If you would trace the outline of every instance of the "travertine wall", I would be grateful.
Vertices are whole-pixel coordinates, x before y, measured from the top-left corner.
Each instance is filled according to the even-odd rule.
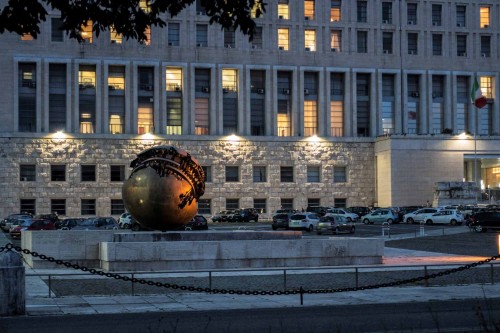
[[[200,165],[211,167],[212,181],[206,183],[206,192],[202,199],[211,199],[212,214],[225,209],[226,198],[239,199],[239,207],[253,207],[254,198],[266,199],[268,214],[280,208],[281,198],[293,198],[295,208],[306,208],[308,198],[319,198],[322,205],[333,205],[335,198],[347,198],[347,205],[371,205],[374,201],[374,165],[373,142],[367,139],[356,139],[350,142],[310,141],[276,138],[272,141],[258,140],[251,141],[245,140],[233,141],[220,137],[213,137],[209,140],[198,137],[185,137],[180,141],[157,138],[149,140],[133,139],[117,139],[109,134],[90,139],[84,137],[61,139],[37,137],[33,138],[13,137],[0,137],[0,185],[5,190],[0,192],[0,216],[20,212],[20,199],[36,198],[36,213],[49,213],[51,199],[66,199],[66,216],[81,216],[80,199],[96,199],[96,215],[111,215],[110,199],[121,199],[122,182],[110,182],[110,165],[126,165],[127,175],[132,171],[128,166],[138,153],[155,145],[170,145],[186,150],[199,161]],[[37,173],[36,182],[20,181],[19,164],[35,164]],[[66,164],[66,182],[50,182],[50,168],[51,164]],[[97,181],[93,182],[81,182],[81,164],[96,164]],[[225,182],[225,167],[229,165],[238,166],[240,171],[240,182]],[[347,166],[347,183],[333,183],[333,166]],[[280,180],[280,166],[294,166],[294,182],[284,184]],[[266,166],[267,182],[253,183],[252,166]],[[307,166],[319,166],[321,171],[320,183],[307,183]]]

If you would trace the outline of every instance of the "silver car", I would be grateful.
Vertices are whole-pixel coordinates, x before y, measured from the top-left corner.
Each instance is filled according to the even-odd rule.
[[[289,229],[300,229],[305,230],[309,232],[313,231],[316,227],[319,221],[320,216],[315,213],[307,212],[303,213],[297,213],[290,216],[289,221]]]
[[[363,216],[361,219],[364,224],[368,224],[381,223],[387,222],[392,224],[395,220],[396,222],[397,217],[394,212],[390,209],[378,209],[376,210]]]
[[[331,232],[335,234],[338,234],[342,232],[353,233],[355,232],[355,226],[352,220],[348,220],[345,216],[339,215],[329,214],[324,215],[326,216],[321,217],[316,228],[318,236],[325,232]]]

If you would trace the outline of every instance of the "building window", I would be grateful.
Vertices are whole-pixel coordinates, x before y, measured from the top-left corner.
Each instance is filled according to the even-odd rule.
[[[305,50],[308,51],[316,51],[316,31],[307,29],[304,32]]]
[[[264,28],[256,26],[255,29],[251,46],[254,49],[262,49],[263,45],[263,29]]]
[[[413,55],[414,55],[418,54],[418,33],[408,33],[408,54]]]
[[[331,22],[336,22],[341,21],[341,0],[331,0],[330,19]]]
[[[182,68],[166,68],[166,90],[169,91],[174,92],[178,92],[182,91]]]
[[[267,213],[267,208],[266,199],[264,198],[254,198],[254,202],[253,207],[259,214],[263,214]]]
[[[20,212],[30,214],[34,216],[36,215],[36,199],[20,199]]]
[[[224,47],[229,48],[234,48],[235,46],[235,32],[233,28],[224,28],[223,33],[224,34],[223,38],[224,43]]]
[[[52,213],[56,213],[61,216],[65,216],[66,214],[66,199],[51,199],[51,207],[50,212]]]
[[[54,42],[61,42],[64,40],[63,36],[64,33],[62,29],[61,30],[62,24],[62,19],[60,18],[51,18],[51,41]]]
[[[493,98],[493,81],[492,77],[487,76],[483,76],[481,77],[480,78],[480,88],[483,96],[489,99]]]
[[[332,30],[331,33],[331,50],[335,52],[339,52],[341,51],[342,37],[342,31],[338,30]]]
[[[81,181],[96,181],[96,166],[94,165],[81,165]]]
[[[294,209],[294,199],[292,198],[281,198],[280,202],[281,204],[281,209]]]
[[[125,212],[126,211],[125,208],[124,203],[122,199],[111,199],[110,203],[111,209],[111,215],[119,215]]]
[[[280,169],[280,181],[283,182],[294,182],[293,167],[289,166],[281,166]]]
[[[36,181],[36,165],[29,165],[24,164],[20,165],[20,181]]]
[[[278,100],[278,111],[277,118],[278,136],[290,136],[291,134],[291,115],[289,111],[289,101],[287,100]]]
[[[115,27],[111,27],[110,30],[110,40],[111,44],[122,44],[123,40],[123,35],[117,32],[114,28]]]
[[[199,47],[207,47],[208,45],[208,25],[206,24],[197,24],[196,27],[196,46]]]
[[[367,53],[368,51],[368,46],[367,35],[368,35],[367,31],[357,31],[357,52],[360,53]]]
[[[81,199],[81,215],[96,215],[96,200],[94,199]]]
[[[289,30],[286,28],[279,28],[278,31],[278,46],[280,50],[289,50]]]
[[[320,173],[321,171],[320,166],[307,166],[307,182],[310,183],[319,183],[320,181]]]
[[[357,22],[367,22],[367,1],[357,1]]]
[[[288,20],[289,18],[289,5],[288,0],[279,0],[278,3],[278,18]]]
[[[34,40],[33,36],[29,34],[22,34],[20,38],[23,41],[30,41]]]
[[[210,215],[211,213],[211,199],[204,199],[200,198],[198,201],[198,214],[205,215]]]
[[[209,98],[195,98],[195,135],[208,135],[210,126],[209,125]],[[209,85],[204,88],[209,92]]]
[[[311,136],[317,134],[318,126],[318,119],[317,100],[304,100],[304,136]]]
[[[333,169],[333,179],[334,183],[344,183],[347,181],[346,174],[346,167],[344,166],[335,166]]]
[[[238,166],[226,166],[225,169],[225,174],[226,174],[225,178],[226,182],[238,182],[240,181],[239,168]]]
[[[480,27],[483,28],[488,28],[490,25],[490,7],[488,6],[480,6]]]
[[[417,3],[408,3],[407,6],[407,20],[408,25],[413,25],[417,24]]]
[[[65,181],[66,179],[66,165],[51,165],[51,181]]]
[[[456,8],[456,23],[457,27],[465,27],[466,25],[466,6],[464,5],[457,5]]]
[[[305,0],[304,3],[304,16],[305,20],[314,20],[315,18],[315,1],[313,0]]]
[[[466,56],[467,48],[467,35],[457,35],[456,39],[457,43],[457,56],[464,57]]]
[[[227,199],[226,200],[226,210],[235,210],[240,208],[239,205],[239,199],[229,198]]]
[[[265,182],[267,181],[266,172],[266,167],[264,166],[253,166],[253,182],[256,183],[261,182]]]
[[[347,199],[345,198],[334,198],[334,207],[339,208],[346,208],[347,206]]]
[[[180,44],[180,24],[178,23],[168,23],[168,45],[171,46],[179,46]]]
[[[307,207],[320,207],[321,205],[321,200],[318,198],[308,198],[307,201]]]
[[[196,0],[196,9],[197,15],[205,15],[206,13],[206,7],[202,4],[202,0]]]
[[[382,42],[383,52],[385,54],[392,54],[393,52],[393,33],[391,32],[383,32],[382,38],[383,38]]]
[[[202,168],[204,172],[204,182],[212,182],[212,174],[211,170],[212,170],[211,166],[202,166]]]
[[[237,92],[237,80],[238,78],[236,69],[223,69],[222,72],[222,85],[224,92],[223,90],[224,93],[231,92]]]
[[[331,112],[331,136],[334,137],[342,137],[343,135],[344,122],[343,121],[344,117],[343,116],[344,113],[343,108],[343,101],[332,101],[330,102]]]
[[[167,121],[166,132],[167,135],[182,135],[182,98],[176,97],[171,97],[167,99],[167,108],[166,117]]]
[[[125,166],[123,165],[111,165],[110,168],[110,181],[113,182],[123,182],[125,179]]]
[[[382,23],[385,24],[392,24],[393,15],[392,10],[392,2],[382,2]]]
[[[432,22],[433,26],[441,26],[442,24],[442,5],[438,4],[432,4]]]
[[[440,34],[433,34],[432,37],[432,49],[433,55],[437,56],[441,56],[442,54],[442,42],[443,36]]]
[[[490,57],[491,55],[491,37],[489,36],[480,36],[480,40],[481,56],[484,57]]]
[[[93,32],[92,21],[87,21],[87,23],[83,25],[82,26],[81,37],[85,43],[92,43],[93,41]]]

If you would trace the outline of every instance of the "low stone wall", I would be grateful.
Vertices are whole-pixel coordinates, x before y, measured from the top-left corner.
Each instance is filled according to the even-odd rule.
[[[140,232],[136,233],[119,230],[85,231],[31,231],[23,232],[21,246],[26,249],[59,259],[91,268],[100,268],[110,271],[198,270],[211,269],[284,267],[302,267],[381,264],[385,242],[381,239],[342,238],[334,237],[327,239],[301,239],[302,232],[292,231],[269,232],[247,231],[233,231],[227,232],[213,231],[191,232]],[[24,254],[25,263],[36,269],[63,268],[56,264]]]

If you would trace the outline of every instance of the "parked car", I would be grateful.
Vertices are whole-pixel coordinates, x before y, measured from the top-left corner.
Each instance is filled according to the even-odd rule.
[[[259,215],[256,209],[252,208],[246,208],[242,209],[236,210],[232,217],[231,222],[247,222],[251,221],[258,222],[259,216]]]
[[[400,207],[399,211],[397,212],[398,222],[405,222],[404,217],[404,215],[415,212],[415,211],[420,209],[423,207],[419,206],[402,206],[404,207]]]
[[[14,239],[20,239],[22,231],[33,230],[56,230],[54,222],[48,219],[25,219],[20,225],[13,228],[10,232],[10,236]]]
[[[73,228],[81,223],[86,219],[84,218],[73,218],[69,217],[71,218],[65,218],[55,224],[57,230],[58,229],[65,230],[69,230]]]
[[[132,222],[133,217],[132,216],[130,213],[122,213],[119,218],[118,221],[119,228],[124,229],[130,229]]]
[[[500,229],[500,211],[496,211],[490,210],[492,211],[487,211],[479,212],[471,216],[471,220],[469,224],[469,227],[477,232],[485,232],[489,229]]]
[[[306,212],[304,213],[296,213],[290,216],[289,221],[289,229],[300,229],[305,230],[310,232],[314,230],[315,229],[320,217],[318,214],[310,212]]]
[[[382,223],[387,222],[392,224],[397,218],[397,217],[394,212],[390,209],[378,209],[366,215],[365,215],[361,218],[363,223],[366,224]]]
[[[0,228],[5,232],[9,232],[12,222],[13,222],[18,219],[23,219],[32,218],[32,215],[28,214],[10,214],[9,216],[1,221],[0,222]]]
[[[359,217],[356,213],[351,212],[345,209],[339,208],[330,208],[332,209],[328,209],[325,215],[333,214],[334,215],[340,215],[345,217],[347,221],[351,221],[356,222],[358,221]]]
[[[231,220],[234,213],[234,210],[225,210],[216,214],[211,217],[213,223],[214,222],[227,222]]]
[[[358,215],[359,218],[367,214],[371,211],[369,207],[359,206],[351,206],[353,207],[348,207],[347,210]]]
[[[206,218],[204,216],[200,215],[196,215],[184,226],[185,230],[208,230],[208,222]]]
[[[6,224],[7,225],[9,229],[7,231],[9,234],[16,228],[23,224],[30,223],[32,222],[33,218],[31,217],[25,217],[21,218],[10,218]]]
[[[311,212],[315,213],[320,216],[324,216],[325,215],[327,211],[330,207],[316,206],[308,206],[306,210],[306,212]]]
[[[284,213],[289,214],[298,213],[299,211],[300,210],[292,209],[279,209],[273,214],[277,215],[275,214],[280,214]]]
[[[327,214],[320,218],[316,228],[318,236],[325,232],[331,232],[335,234],[338,234],[342,232],[353,233],[355,232],[355,226],[353,221],[342,215]]]
[[[116,220],[112,217],[95,217],[91,218],[88,218],[83,221],[78,225],[72,228],[74,229],[71,230],[105,230],[118,229],[118,224]]]
[[[425,221],[426,217],[430,216],[435,213],[439,210],[436,208],[422,208],[406,214],[403,217],[403,222],[406,223],[418,223],[421,221]]]
[[[281,213],[273,215],[272,220],[272,230],[283,229],[289,229],[289,222],[290,216],[294,213]]]
[[[443,224],[460,225],[464,223],[464,216],[458,210],[454,209],[447,209],[436,212],[431,216],[426,217],[424,222],[429,225],[434,224]]]

